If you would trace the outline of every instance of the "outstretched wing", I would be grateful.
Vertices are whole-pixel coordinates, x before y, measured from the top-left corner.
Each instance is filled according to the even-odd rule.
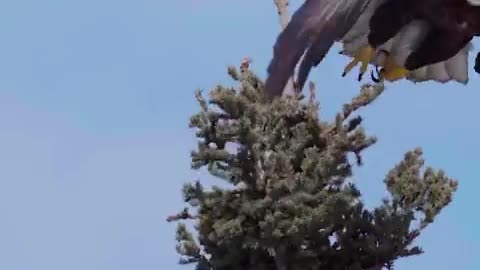
[[[371,0],[306,0],[304,4],[294,13],[290,22],[284,30],[278,37],[274,49],[273,57],[267,70],[269,75],[265,83],[266,94],[272,98],[281,95],[288,80],[293,74],[295,67],[305,50],[309,49],[303,60],[300,74],[304,82],[311,68],[311,67],[317,65],[327,53],[334,42],[341,38],[355,23],[366,7]]]

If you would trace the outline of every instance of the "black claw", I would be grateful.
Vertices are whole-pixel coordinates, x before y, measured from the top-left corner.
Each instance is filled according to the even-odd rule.
[[[361,81],[363,77],[363,73],[359,73],[358,78],[359,83]]]
[[[342,77],[345,77],[346,76],[346,72],[343,72],[342,75]]]
[[[378,83],[380,82],[380,79],[377,77],[375,77],[374,72],[372,69],[371,74],[371,78],[373,82]]]
[[[371,72],[371,77],[372,81],[376,82],[374,83],[379,83],[381,81],[380,78],[383,71],[383,69],[381,70],[378,69],[378,66],[375,67],[376,76],[378,77],[375,77],[373,69]]]
[[[478,73],[480,74],[480,52],[478,52],[476,57],[475,60],[474,70]]]
[[[475,65],[474,69],[476,73],[480,74],[480,66],[479,65]]]

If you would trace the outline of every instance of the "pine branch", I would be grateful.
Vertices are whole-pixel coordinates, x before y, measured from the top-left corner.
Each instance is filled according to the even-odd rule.
[[[281,27],[281,30],[285,29],[290,19],[289,18],[288,10],[289,2],[288,0],[274,0],[275,5],[277,9],[277,12],[278,14]]]
[[[177,221],[182,220],[191,219],[195,219],[198,217],[189,213],[188,208],[184,208],[182,211],[174,215],[172,215],[167,218],[167,222]]]

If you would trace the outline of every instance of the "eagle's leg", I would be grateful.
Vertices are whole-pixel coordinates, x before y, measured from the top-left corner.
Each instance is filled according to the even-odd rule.
[[[377,69],[378,77],[375,77],[372,71],[372,80],[377,83],[388,81],[392,82],[395,81],[408,77],[411,71],[408,70],[403,67],[399,66],[391,66],[387,67],[383,67],[378,71]]]
[[[378,71],[377,69],[378,78],[374,76],[372,71],[372,80],[375,82],[382,82],[386,80],[391,82],[406,78],[410,72],[405,67],[398,65],[393,57],[391,57],[389,52],[385,50],[380,50],[379,55],[384,59],[381,64],[382,68]]]
[[[369,45],[362,47],[355,53],[351,62],[346,66],[342,75],[342,77],[346,76],[359,62],[361,64],[360,68],[360,72],[358,76],[358,81],[362,81],[361,80],[368,67],[368,65],[371,61],[373,59],[375,50],[370,46]]]
[[[453,32],[432,31],[420,45],[417,50],[413,51],[407,58],[405,64],[405,68],[409,70],[414,70],[422,67],[440,62],[445,61],[454,56],[472,40],[473,36],[468,32],[460,32],[451,33]]]

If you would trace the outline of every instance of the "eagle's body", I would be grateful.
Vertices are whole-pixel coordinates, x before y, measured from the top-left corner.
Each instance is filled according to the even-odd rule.
[[[305,53],[299,69],[297,84],[302,88],[312,67],[318,65],[335,41],[343,42],[345,54],[358,57],[357,53],[361,48],[370,47],[377,52],[382,51],[388,53],[388,62],[410,71],[408,79],[415,81],[433,80],[443,82],[452,80],[464,83],[468,81],[467,60],[471,39],[480,33],[480,7],[471,4],[471,0],[307,0],[293,16],[291,21],[284,31],[280,34],[274,47],[274,56],[268,68],[269,75],[266,82],[266,92],[272,97],[280,95],[301,56]],[[378,59],[362,56],[363,70],[367,69],[364,62],[376,63]]]

